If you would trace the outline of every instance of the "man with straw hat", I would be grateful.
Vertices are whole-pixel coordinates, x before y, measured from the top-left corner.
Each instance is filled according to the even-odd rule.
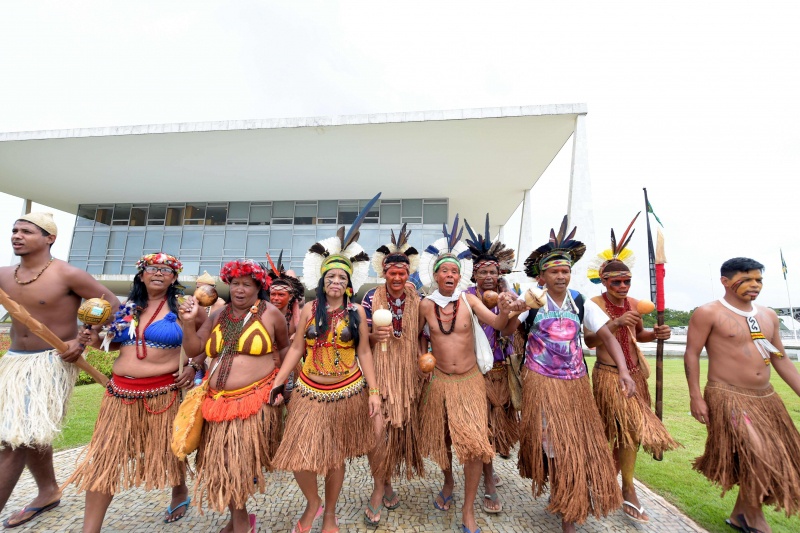
[[[0,287],[18,304],[67,343],[69,350],[60,354],[33,333],[27,326],[12,320],[10,349],[0,360],[0,488],[0,511],[4,507],[26,465],[38,486],[38,494],[27,506],[13,514],[2,523],[6,527],[14,527],[27,523],[42,513],[59,505],[61,494],[54,472],[52,442],[58,434],[78,372],[77,366],[70,364],[80,357],[84,349],[78,338],[77,312],[83,298],[100,298],[109,291],[87,273],[51,256],[50,248],[57,238],[58,230],[51,213],[31,212],[16,220],[12,229],[11,242],[14,254],[21,259],[19,265],[0,268]],[[119,301],[112,295],[106,297],[113,306],[119,306]]]

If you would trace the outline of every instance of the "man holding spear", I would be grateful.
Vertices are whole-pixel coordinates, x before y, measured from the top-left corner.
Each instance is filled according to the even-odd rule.
[[[605,428],[607,438],[612,445],[617,470],[622,474],[623,511],[634,521],[645,523],[650,520],[638,499],[633,481],[635,464],[639,445],[654,455],[678,447],[659,419],[651,410],[651,402],[647,381],[649,369],[636,343],[668,339],[670,335],[670,326],[660,325],[651,330],[644,330],[641,315],[652,311],[652,303],[646,300],[638,301],[628,296],[632,278],[631,269],[636,261],[633,252],[626,247],[633,234],[632,227],[638,215],[637,213],[618,243],[612,228],[611,233],[611,248],[597,255],[588,266],[587,274],[592,283],[601,283],[607,292],[591,299],[610,317],[607,326],[620,344],[628,371],[636,384],[636,394],[628,398],[620,393],[618,380],[619,370],[605,345],[593,331],[585,330],[585,340],[588,347],[597,347],[597,358],[592,375],[593,391]]]
[[[38,494],[30,504],[3,522],[4,527],[17,527],[59,504],[61,495],[55,476],[51,443],[58,433],[78,371],[75,362],[79,361],[84,347],[79,343],[76,314],[83,298],[101,297],[107,290],[87,273],[51,256],[50,249],[57,236],[57,228],[50,213],[32,212],[18,219],[13,226],[11,242],[14,254],[21,258],[18,266],[0,267],[0,287],[16,306],[47,327],[31,327],[30,321],[22,324],[12,313],[11,348],[0,360],[0,473],[0,512],[4,507],[26,465],[38,486]],[[57,339],[63,340],[67,348],[59,353],[52,349],[54,345],[38,337],[48,327]],[[111,306],[119,306],[118,299],[110,297]]]

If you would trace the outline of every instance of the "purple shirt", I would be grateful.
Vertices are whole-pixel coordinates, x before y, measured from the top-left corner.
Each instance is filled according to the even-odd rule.
[[[507,338],[505,342],[499,332],[489,325],[484,324],[480,322],[482,328],[486,335],[493,350],[494,362],[502,362],[513,353],[513,347]],[[464,292],[477,296],[480,300],[480,298],[477,294],[477,289],[475,286],[471,286]],[[499,308],[496,306],[490,309],[496,316],[499,312]]]
[[[533,326],[529,334],[526,349],[526,360],[525,364],[530,370],[547,377],[570,380],[584,377],[587,373],[583,358],[582,348],[579,339],[579,334],[581,325],[579,316],[570,298],[566,298],[563,307],[559,309],[548,296],[546,307],[539,310],[535,317]]]

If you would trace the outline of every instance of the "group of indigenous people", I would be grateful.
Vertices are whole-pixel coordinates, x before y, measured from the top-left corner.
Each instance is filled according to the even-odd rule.
[[[0,359],[0,508],[5,505],[24,467],[28,466],[40,490],[35,499],[4,521],[4,527],[20,526],[59,504],[61,495],[52,464],[52,441],[58,431],[77,372],[75,364],[86,345],[119,350],[92,438],[67,482],[86,492],[83,531],[99,531],[114,494],[133,487],[172,490],[163,522],[179,521],[193,505],[231,515],[223,533],[257,531],[256,517],[246,506],[254,495],[265,492],[271,470],[291,471],[305,499],[304,510],[293,524],[292,533],[308,533],[320,519],[322,533],[338,532],[337,507],[349,459],[367,455],[373,484],[362,519],[373,528],[402,503],[394,482],[425,475],[424,457],[441,469],[444,481],[431,506],[446,513],[454,502],[453,449],[464,470],[461,533],[479,532],[474,503],[483,476],[483,511],[502,513],[494,456],[509,457],[518,445],[518,474],[531,480],[534,498],[549,491],[548,510],[560,516],[563,530],[620,509],[638,523],[650,520],[632,485],[638,447],[656,456],[679,446],[652,411],[647,381],[650,371],[637,343],[669,339],[669,326],[644,329],[636,300],[629,296],[634,258],[628,247],[635,218],[619,241],[611,231],[611,248],[592,259],[588,277],[605,290],[591,299],[569,288],[572,267],[586,252],[565,220],[524,262],[526,275],[537,283],[521,297],[502,277],[513,269],[515,252],[490,236],[488,214],[484,235],[465,225],[470,237],[463,243],[457,215],[450,230],[421,253],[410,245],[405,225],[370,257],[358,242],[360,223],[378,195],[364,208],[349,229],[314,244],[304,258],[302,281],[268,256],[265,264],[242,258],[224,265],[219,277],[230,289],[230,302],[207,305],[183,294],[180,259],[163,252],[142,256],[126,304],[107,298],[118,311],[106,326],[79,329],[74,318],[81,300],[104,295],[104,288],[88,274],[49,256],[57,231],[50,215],[33,212],[15,221],[11,240],[20,265],[0,268],[0,288],[67,343],[61,354],[16,319],[12,323],[10,351]],[[708,427],[706,450],[693,467],[726,490],[741,487],[728,524],[744,531],[770,531],[760,507],[765,503],[792,514],[800,513],[800,436],[769,382],[771,364],[799,396],[800,374],[783,353],[776,313],[752,303],[762,288],[762,264],[738,257],[722,265],[723,299],[699,308],[692,317],[685,359],[693,416]],[[200,383],[202,426],[193,469],[171,451],[172,426],[186,389]],[[352,298],[368,277],[370,266],[383,282],[367,292],[359,306]],[[705,346],[709,355],[708,383],[703,397],[699,384],[699,356]],[[587,347],[598,349],[590,381],[580,330]],[[416,273],[427,290],[422,296],[409,278]],[[205,272],[196,282],[213,285],[216,280]],[[304,290],[314,291],[314,298],[304,304]],[[193,474],[193,494],[185,482]]]

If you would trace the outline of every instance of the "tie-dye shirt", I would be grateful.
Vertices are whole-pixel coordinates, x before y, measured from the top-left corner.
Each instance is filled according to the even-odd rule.
[[[566,297],[560,309],[548,295],[546,308],[540,309],[534,319],[534,324],[529,334],[526,347],[526,365],[528,369],[548,377],[570,380],[584,377],[587,373],[583,358],[582,346],[579,337],[581,324],[576,305],[571,297]],[[596,304],[584,298],[584,324],[593,331],[598,331],[609,319]],[[520,315],[520,321],[525,319]]]

